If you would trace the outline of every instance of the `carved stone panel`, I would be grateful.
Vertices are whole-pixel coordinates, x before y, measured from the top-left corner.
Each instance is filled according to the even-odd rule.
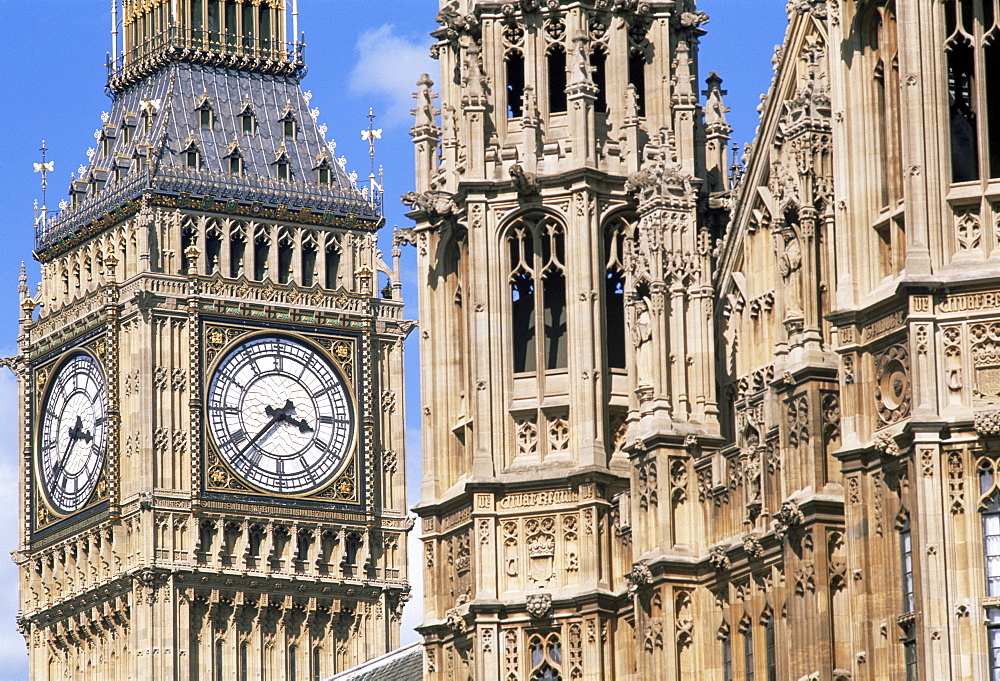
[[[879,426],[891,425],[910,416],[911,400],[911,379],[909,355],[905,345],[896,344],[875,355],[875,389],[874,394]]]
[[[969,335],[972,346],[972,356],[974,375],[974,387],[973,398],[976,407],[993,406],[1000,406],[1000,322],[995,322],[976,324],[969,327]]]

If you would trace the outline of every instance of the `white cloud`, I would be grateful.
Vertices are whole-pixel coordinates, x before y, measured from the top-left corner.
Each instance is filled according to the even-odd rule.
[[[419,39],[411,39],[395,33],[395,25],[385,24],[379,28],[364,32],[358,40],[356,47],[358,60],[350,76],[350,87],[353,94],[377,97],[386,108],[381,118],[386,125],[401,125],[409,121],[414,102],[411,95],[416,89],[416,82],[422,73],[434,73],[438,71],[437,64],[429,55],[429,42]]]

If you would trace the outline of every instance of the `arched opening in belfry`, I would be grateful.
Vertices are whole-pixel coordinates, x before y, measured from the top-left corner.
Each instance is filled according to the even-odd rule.
[[[336,289],[339,285],[339,276],[341,253],[336,242],[335,238],[331,237],[328,242],[326,248],[325,261],[326,263],[324,275],[325,287],[331,289]]]
[[[236,278],[244,275],[245,269],[246,243],[245,237],[241,234],[235,234],[230,237],[230,271],[229,276]]]
[[[645,81],[646,57],[642,50],[634,49],[630,51],[628,65],[628,83],[634,87],[636,110],[638,116],[645,116],[646,85]]]
[[[317,252],[316,244],[311,241],[303,243],[301,254],[301,284],[306,287],[312,287],[316,280]]]
[[[539,227],[542,256],[542,283],[544,335],[545,369],[565,368],[567,364],[567,322],[565,260],[565,250],[564,235],[560,225],[552,221],[545,221]]]
[[[510,269],[509,282],[511,298],[511,326],[514,372],[533,372],[536,367],[535,311],[534,238],[530,230],[522,224],[512,228],[508,236],[508,243],[510,258]]]
[[[294,251],[293,245],[289,240],[281,239],[278,245],[278,283],[285,284],[289,283],[292,277],[292,267]]]
[[[628,227],[627,221],[621,217],[613,219],[605,228],[604,237],[605,279],[604,308],[605,346],[607,350],[607,361],[610,368],[626,369],[625,297],[624,244]]]
[[[525,81],[525,62],[523,54],[518,50],[510,50],[505,57],[507,102],[507,118],[520,118],[523,114],[523,101]]]
[[[268,263],[270,255],[270,244],[266,236],[261,235],[255,239],[254,248],[254,279],[260,281],[268,277]]]
[[[554,44],[548,48],[546,57],[548,81],[549,105],[549,113],[556,113],[566,112],[567,108],[566,88],[567,84],[566,66],[567,62],[565,48],[559,44]]]
[[[599,113],[607,113],[608,109],[607,88],[607,78],[606,69],[608,57],[606,47],[599,42],[594,48],[590,56],[590,63],[592,70],[592,79],[597,89],[595,104],[595,111]]]

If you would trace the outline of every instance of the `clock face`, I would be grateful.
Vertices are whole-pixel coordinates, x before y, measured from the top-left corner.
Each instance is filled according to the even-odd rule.
[[[314,350],[300,342],[282,336],[256,337],[239,345],[225,356],[212,377],[207,398],[209,430],[222,457],[238,475],[262,490],[282,494],[301,494],[321,488],[331,480],[346,456],[353,440],[355,424],[352,407],[345,384],[329,362]]]
[[[74,513],[84,507],[94,491],[104,463],[106,452],[106,418],[107,400],[103,373],[97,361],[88,354],[79,353],[71,357],[55,375],[45,403],[40,440],[39,464],[45,490],[49,500],[56,510],[64,514]]]

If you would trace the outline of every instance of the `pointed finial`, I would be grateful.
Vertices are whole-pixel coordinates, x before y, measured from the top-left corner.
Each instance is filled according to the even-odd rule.
[[[379,207],[381,204],[381,198],[383,190],[381,182],[381,170],[379,174],[379,181],[376,181],[375,158],[375,140],[382,138],[382,129],[374,129],[374,121],[376,117],[372,108],[370,107],[368,116],[369,122],[368,130],[361,130],[362,140],[369,141],[369,152],[371,167],[369,179],[370,181],[370,196],[374,203],[377,195]]]
[[[27,285],[27,277],[26,273],[25,262],[21,261],[20,267],[19,282],[18,290],[20,295],[20,299],[23,300],[29,295],[29,289]]]
[[[54,163],[46,161],[46,155],[47,151],[46,142],[42,140],[40,149],[41,155],[41,163],[33,163],[34,171],[41,174],[42,206],[44,212],[46,203],[47,179],[47,174],[54,170]]]

